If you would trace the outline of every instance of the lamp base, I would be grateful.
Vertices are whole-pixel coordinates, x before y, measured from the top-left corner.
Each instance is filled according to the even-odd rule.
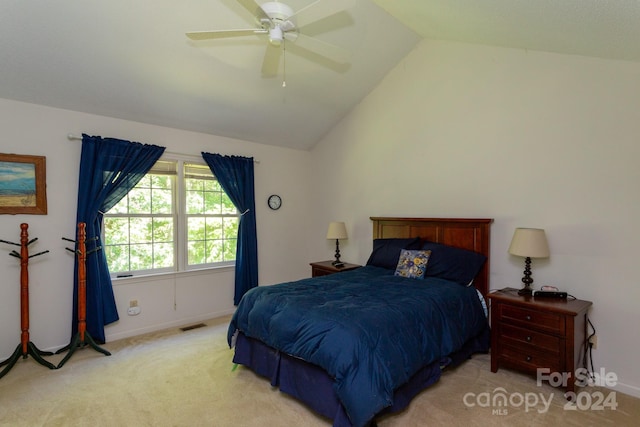
[[[335,265],[342,264],[342,263],[340,260],[339,240],[340,239],[336,239],[336,246],[335,255],[335,259],[332,263],[332,265],[337,266]]]
[[[532,290],[531,285],[533,282],[531,275],[531,267],[530,269],[531,262],[531,258],[526,256],[525,261],[525,266],[524,275],[521,281],[524,283],[524,287],[518,291],[518,295],[532,295]]]
[[[518,295],[523,296],[531,296],[533,292],[531,288],[527,286],[519,290],[518,291]]]

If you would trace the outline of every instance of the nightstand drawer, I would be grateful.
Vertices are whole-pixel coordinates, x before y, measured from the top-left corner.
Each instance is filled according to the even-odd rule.
[[[349,271],[359,268],[362,265],[347,263],[343,263],[343,265],[337,268],[333,263],[333,261],[323,261],[321,262],[314,262],[310,264],[312,268],[312,277],[317,277],[329,275],[342,272]]]
[[[501,305],[501,318],[505,321],[510,321],[526,328],[531,328],[542,331],[546,331],[561,335],[565,335],[565,317],[557,313],[534,310],[512,305]]]
[[[563,341],[561,338],[543,333],[534,331],[530,329],[526,329],[514,326],[503,322],[500,326],[501,330],[501,337],[504,341],[504,343],[525,348],[529,346],[551,353],[557,358],[560,352],[561,345]]]
[[[312,267],[312,277],[319,277],[333,274],[335,273],[325,269],[324,269]]]
[[[558,372],[562,371],[560,361],[557,354],[553,354],[537,351],[533,348],[514,347],[510,346],[505,344],[502,348],[502,352],[499,358],[503,361],[511,364],[531,373],[536,373],[538,368],[549,368],[550,372]]]

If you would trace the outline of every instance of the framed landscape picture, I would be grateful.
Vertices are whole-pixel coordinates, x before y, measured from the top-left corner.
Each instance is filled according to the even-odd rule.
[[[9,154],[0,154],[0,214],[47,214],[46,183],[46,158],[42,156],[36,156]]]

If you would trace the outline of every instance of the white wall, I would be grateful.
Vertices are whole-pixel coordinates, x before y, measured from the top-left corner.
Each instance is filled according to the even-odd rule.
[[[315,259],[310,255],[307,223],[311,217],[308,174],[311,153],[261,145],[248,142],[154,126],[0,99],[0,152],[46,156],[48,215],[0,215],[0,239],[20,242],[20,223],[29,223],[29,236],[39,240],[30,246],[30,254],[49,249],[48,254],[31,259],[29,264],[30,310],[30,339],[40,349],[56,349],[69,343],[72,319],[73,255],[64,249],[68,244],[61,237],[74,238],[79,164],[81,142],[67,140],[68,133],[79,135],[84,133],[166,146],[167,150],[197,157],[201,151],[253,157],[259,161],[255,166],[260,284],[270,284],[310,276],[309,262]],[[121,320],[105,328],[107,341],[170,326],[181,325],[233,312],[233,268],[221,270],[118,280],[113,287]],[[20,342],[20,261],[8,255],[16,247],[0,243],[0,361],[9,357]],[[279,193],[283,198],[283,207],[278,211],[271,211],[266,204],[268,194]],[[140,315],[133,317],[127,316],[126,310],[131,299],[137,299],[142,310]]]
[[[318,218],[338,218],[347,222],[350,239],[341,247],[344,261],[364,263],[371,250],[371,216],[445,216],[494,218],[491,247],[491,288],[520,287],[524,261],[506,253],[515,226],[546,228],[551,254],[548,260],[533,260],[534,287],[550,283],[580,298],[594,302],[589,316],[597,329],[599,347],[593,352],[596,371],[601,367],[620,376],[618,390],[640,396],[640,372],[635,364],[640,345],[635,328],[639,321],[640,286],[635,282],[640,226],[640,198],[637,188],[640,183],[640,64],[454,43],[424,41],[338,126],[314,149],[314,194],[326,203],[318,207]]]

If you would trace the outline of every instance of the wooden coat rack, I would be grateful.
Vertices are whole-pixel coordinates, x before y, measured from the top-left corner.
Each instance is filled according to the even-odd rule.
[[[89,333],[86,329],[86,258],[87,254],[86,247],[86,224],[82,222],[77,225],[77,240],[63,239],[68,241],[72,241],[76,243],[76,250],[66,249],[75,253],[78,259],[78,293],[77,297],[78,315],[78,323],[77,332],[74,336],[69,344],[56,352],[56,355],[68,350],[68,352],[58,365],[57,368],[61,368],[70,358],[78,348],[89,346],[95,350],[107,356],[111,355],[111,353],[97,345]],[[90,253],[95,252],[101,248],[94,248]]]
[[[3,240],[0,242],[22,247],[20,253],[13,251],[8,254],[21,260],[20,286],[21,310],[21,342],[17,347],[11,357],[0,363],[0,367],[7,365],[0,373],[0,379],[12,368],[20,357],[26,359],[30,354],[36,362],[51,369],[57,369],[57,367],[44,359],[41,356],[53,355],[53,353],[42,351],[35,346],[30,340],[29,333],[29,287],[28,264],[29,259],[49,252],[49,250],[30,255],[27,247],[38,239],[36,238],[29,241],[28,232],[28,224],[22,223],[20,226],[21,230],[20,237],[20,244]]]

